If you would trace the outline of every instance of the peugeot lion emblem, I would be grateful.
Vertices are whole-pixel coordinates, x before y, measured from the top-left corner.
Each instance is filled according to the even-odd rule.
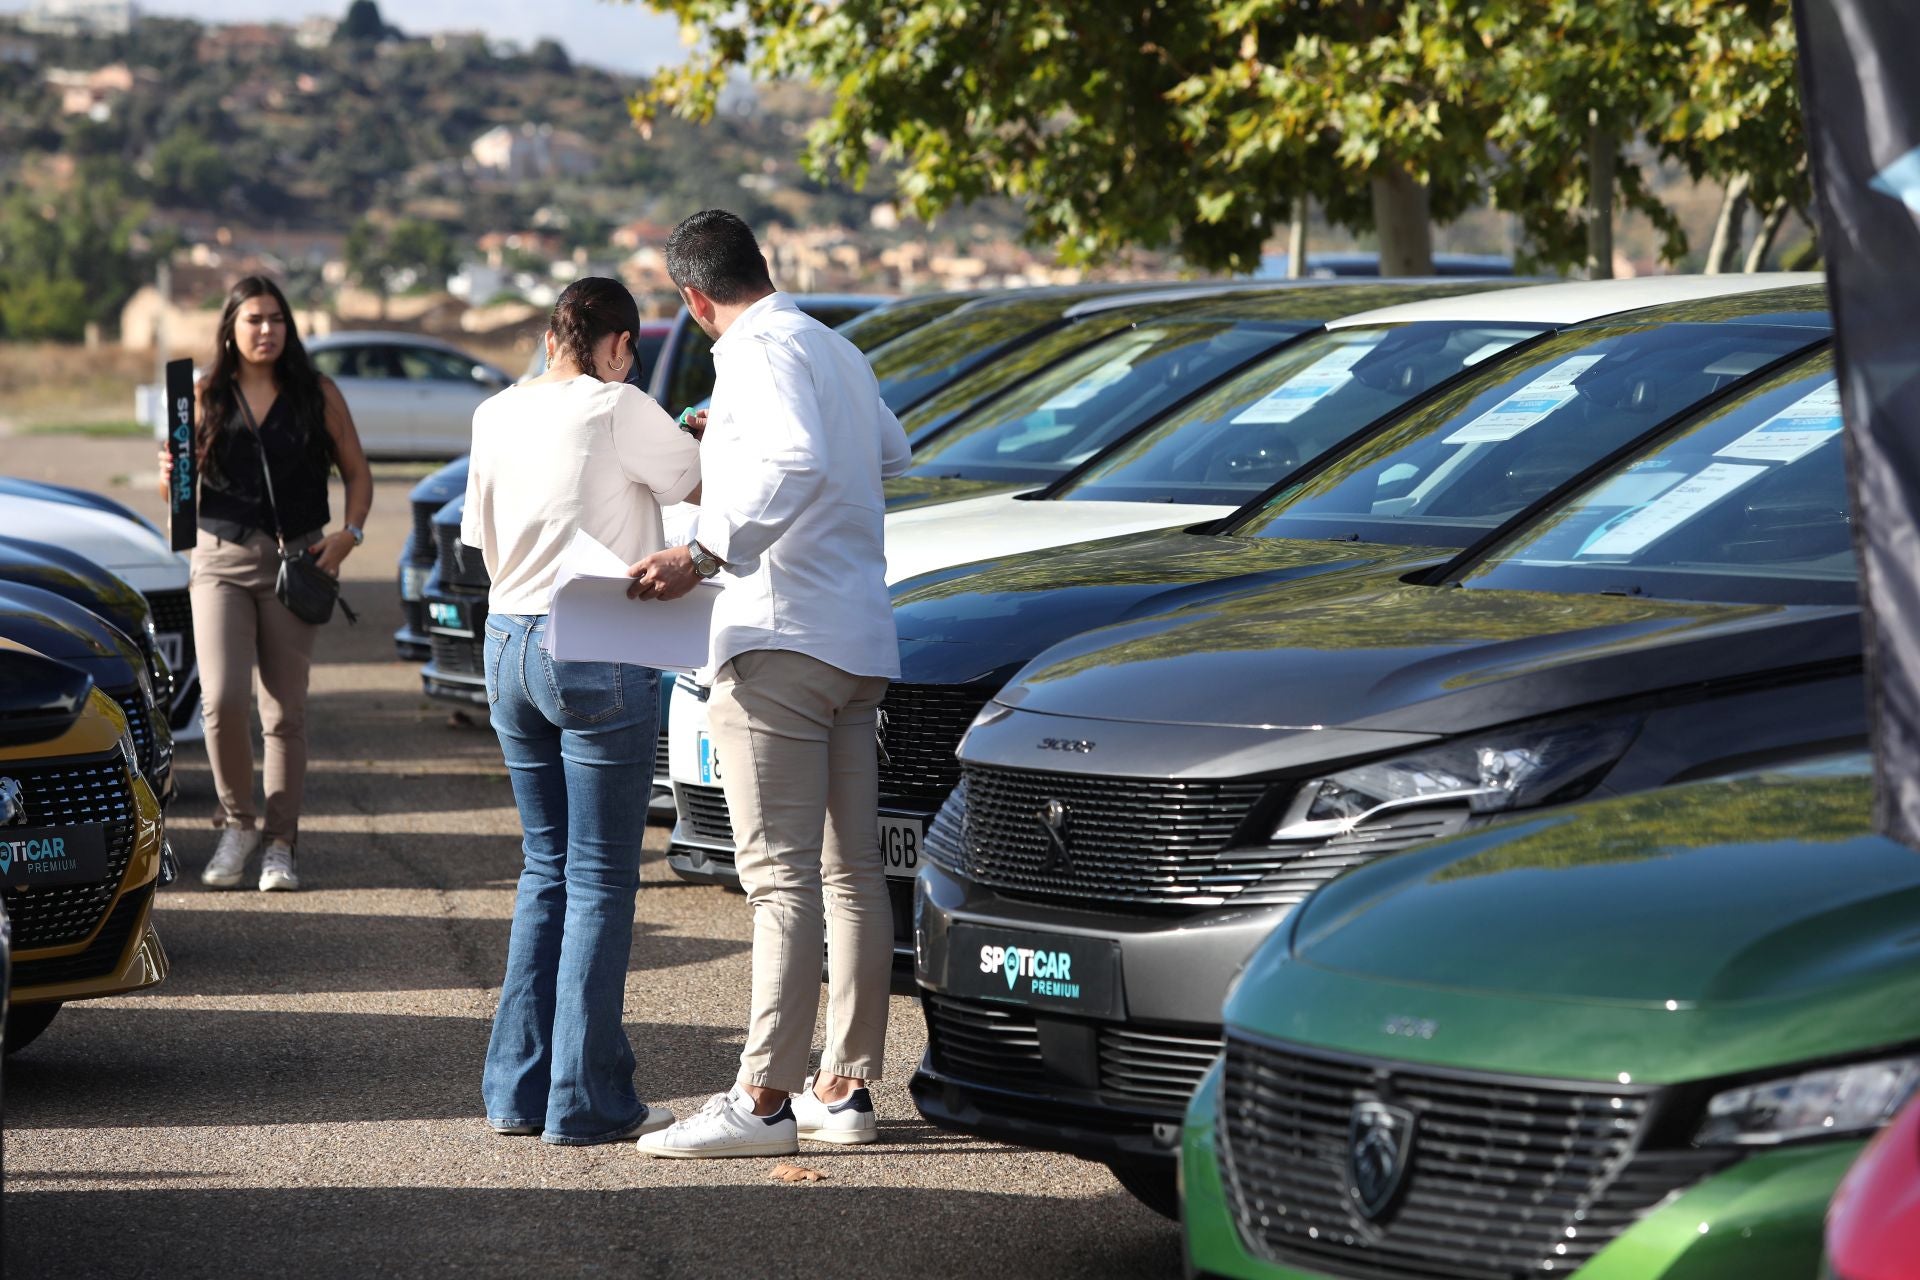
[[[24,789],[16,779],[9,777],[0,777],[0,827],[24,823],[27,819]]]
[[[1071,868],[1070,827],[1071,812],[1067,805],[1057,799],[1049,799],[1036,815],[1048,840],[1048,853],[1043,869]]]
[[[1408,1165],[1416,1117],[1410,1110],[1373,1099],[1362,1099],[1352,1109],[1348,1158],[1349,1191],[1355,1208],[1368,1222],[1378,1222],[1394,1204]]]

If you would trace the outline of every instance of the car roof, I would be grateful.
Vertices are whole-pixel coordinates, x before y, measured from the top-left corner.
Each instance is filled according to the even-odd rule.
[[[424,335],[400,331],[374,330],[337,330],[329,334],[305,338],[307,350],[323,350],[339,346],[377,343],[425,347],[458,354],[479,363],[484,363],[449,342]]]
[[[1422,321],[1465,322],[1483,321],[1567,325],[1657,305],[1704,300],[1744,293],[1822,283],[1821,272],[1654,276],[1617,280],[1585,281],[1526,286],[1404,304],[1351,315],[1329,324],[1329,328]]]

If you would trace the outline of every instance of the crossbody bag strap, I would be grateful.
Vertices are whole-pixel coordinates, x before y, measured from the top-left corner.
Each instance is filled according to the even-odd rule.
[[[271,469],[262,434],[251,410],[243,389],[236,384],[234,388],[236,401],[245,422],[256,442],[260,455],[264,480],[274,525],[274,534],[281,551],[284,555],[286,547],[271,476]]]

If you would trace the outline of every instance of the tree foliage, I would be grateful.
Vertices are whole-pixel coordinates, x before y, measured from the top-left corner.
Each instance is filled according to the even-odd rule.
[[[89,322],[110,322],[143,275],[143,264],[134,247],[134,235],[146,210],[128,197],[112,174],[83,169],[73,182],[54,192],[17,191],[0,204],[0,335],[16,339],[77,340]]]
[[[1317,201],[1335,224],[1379,233],[1386,261],[1420,262],[1426,215],[1442,222],[1487,199],[1516,213],[1539,263],[1571,266],[1593,253],[1592,223],[1620,205],[1654,219],[1669,259],[1685,252],[1684,236],[1649,186],[1645,162],[1665,154],[1703,178],[1766,171],[1769,197],[1803,189],[1787,0],[1185,0],[1116,4],[1108,0],[838,0],[647,0],[704,38],[689,64],[663,73],[633,107],[644,123],[663,110],[707,119],[732,73],[806,80],[835,92],[835,109],[808,137],[811,169],[863,181],[876,154],[897,161],[899,191],[923,218],[989,193],[1023,201],[1029,234],[1076,260],[1101,259],[1133,246],[1174,247],[1199,266],[1248,269],[1299,197]]]

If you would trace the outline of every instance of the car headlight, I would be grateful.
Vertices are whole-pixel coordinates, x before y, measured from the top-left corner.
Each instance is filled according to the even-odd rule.
[[[1724,1091],[1712,1098],[1694,1140],[1697,1145],[1770,1145],[1803,1138],[1853,1135],[1878,1129],[1920,1086],[1920,1057],[1903,1057],[1816,1070]]]
[[[1323,839],[1341,834],[1382,810],[1448,801],[1464,802],[1475,814],[1492,813],[1573,799],[1588,790],[1630,745],[1641,723],[1637,718],[1617,718],[1492,734],[1349,768],[1302,784],[1273,834],[1276,840]]]

